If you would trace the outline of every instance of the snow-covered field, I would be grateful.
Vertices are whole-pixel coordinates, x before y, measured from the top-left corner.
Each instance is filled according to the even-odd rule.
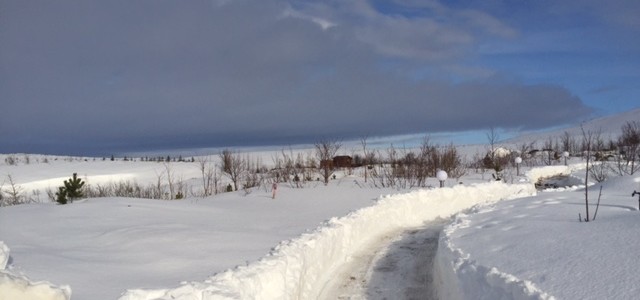
[[[561,299],[637,299],[640,289],[636,279],[640,277],[640,264],[637,257],[640,217],[638,196],[632,197],[633,190],[640,191],[640,174],[635,176],[615,177],[604,183],[592,185],[590,189],[590,215],[592,220],[596,209],[599,190],[602,185],[601,202],[594,220],[587,222],[578,222],[578,214],[585,218],[584,187],[563,188],[542,192],[535,196],[502,202],[480,208],[470,214],[459,214],[453,224],[446,228],[441,240],[439,255],[442,255],[443,270],[453,270],[463,280],[457,280],[460,284],[449,289],[453,298],[476,299],[499,299],[506,293],[508,299],[556,298]],[[573,176],[583,176],[583,171],[580,172]]]
[[[584,217],[584,185],[536,193],[532,183],[538,178],[559,174],[575,176],[570,182],[580,182],[584,166],[576,160],[571,168],[556,166],[529,170],[528,177],[512,177],[509,183],[489,182],[490,175],[471,174],[460,180],[463,184],[449,180],[445,189],[400,190],[375,188],[366,184],[360,174],[348,175],[342,173],[327,186],[314,182],[300,189],[282,183],[275,200],[266,188],[220,194],[213,197],[169,201],[125,198],[91,198],[63,206],[47,203],[0,207],[0,299],[16,299],[13,293],[28,290],[38,299],[66,299],[72,291],[73,299],[265,299],[313,299],[326,292],[325,287],[335,285],[333,274],[376,241],[391,233],[420,227],[431,220],[456,216],[440,237],[435,273],[440,299],[632,299],[639,291],[632,281],[640,275],[640,268],[633,255],[637,248],[638,200],[631,197],[632,190],[640,190],[640,176],[614,177],[603,184],[602,197],[596,220],[588,223],[578,221],[578,212]],[[9,174],[26,190],[56,187],[74,171],[95,184],[124,178],[141,182],[153,182],[164,168],[163,164],[143,162],[114,162],[89,159],[71,162],[63,160],[2,167],[2,172]],[[199,170],[193,163],[172,164],[174,173],[196,184]],[[590,186],[592,217],[594,212],[599,185]]]
[[[346,215],[350,211],[373,204],[380,194],[391,194],[394,190],[364,189],[354,184],[353,179],[346,178],[333,182],[329,187],[316,183],[304,189],[296,189],[281,183],[276,200],[271,199],[271,191],[257,190],[247,195],[243,191],[223,194],[208,198],[191,198],[179,201],[115,198],[98,198],[79,201],[64,206],[51,203],[4,207],[0,209],[0,238],[10,247],[12,259],[9,268],[14,273],[27,275],[33,280],[49,280],[58,284],[70,284],[75,299],[115,299],[127,288],[157,288],[174,286],[184,280],[201,280],[214,273],[259,259],[282,240],[290,239],[318,226],[322,222],[334,216]],[[132,173],[128,168],[122,172]]]

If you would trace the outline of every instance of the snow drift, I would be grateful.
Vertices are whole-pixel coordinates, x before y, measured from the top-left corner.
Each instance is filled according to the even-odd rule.
[[[457,229],[469,225],[464,221],[457,217],[455,222],[446,228],[440,238],[434,266],[435,282],[439,289],[439,295],[441,299],[450,299],[454,300],[463,299],[491,300],[496,299],[533,300],[538,299],[551,300],[555,298],[537,288],[532,282],[520,279],[510,274],[502,272],[495,268],[481,265],[470,259],[468,254],[464,253],[462,249],[457,248],[450,240],[450,234]],[[458,216],[463,217],[464,213]]]
[[[471,259],[468,254],[451,242],[451,236],[457,229],[469,226],[464,214],[459,214],[454,222],[445,228],[440,238],[435,263],[435,276],[436,283],[440,288],[440,299],[517,299],[555,299],[538,288],[530,281],[520,279],[510,274],[502,272],[494,267],[484,266]],[[550,166],[532,169],[525,175],[531,183],[536,182],[542,178],[547,178],[560,175],[569,176],[573,170],[583,168],[582,164],[570,166]]]
[[[491,182],[472,186],[459,185],[449,188],[415,191],[410,193],[383,197],[373,206],[361,209],[341,218],[332,218],[313,232],[305,234],[296,239],[283,242],[264,258],[256,262],[217,274],[202,282],[187,282],[174,289],[152,290],[130,290],[124,293],[119,300],[183,299],[312,299],[321,293],[327,282],[331,280],[331,274],[358,250],[372,240],[394,230],[419,226],[430,220],[449,217],[463,210],[479,205],[491,203],[504,199],[526,196],[536,194],[533,184],[522,184],[508,185],[501,182]]]
[[[33,282],[23,276],[18,276],[13,274],[6,269],[9,259],[9,248],[0,240],[0,300],[11,300],[15,299],[28,300],[70,300],[71,291],[70,287],[66,286],[57,287],[48,282]]]

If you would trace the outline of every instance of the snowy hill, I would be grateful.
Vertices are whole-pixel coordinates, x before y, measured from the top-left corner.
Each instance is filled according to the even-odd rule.
[[[504,140],[503,143],[508,144],[518,144],[529,143],[535,141],[541,143],[550,138],[554,139],[562,137],[566,133],[573,137],[580,138],[582,137],[582,133],[581,124],[585,131],[600,132],[602,133],[602,137],[606,142],[610,139],[616,140],[623,125],[628,122],[633,121],[640,121],[640,108],[617,114],[594,119],[578,124],[564,128],[532,133],[526,133],[510,139]]]

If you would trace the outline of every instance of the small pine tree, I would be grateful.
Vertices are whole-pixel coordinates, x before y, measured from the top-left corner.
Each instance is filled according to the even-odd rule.
[[[83,179],[77,177],[77,173],[73,173],[73,177],[68,180],[64,180],[64,186],[66,193],[67,198],[72,201],[76,199],[82,198],[84,195],[83,190],[82,190],[85,184],[85,182],[81,180]]]
[[[58,192],[56,192],[56,201],[60,204],[67,204],[68,199],[67,198],[67,193],[65,187],[61,186],[58,188]]]

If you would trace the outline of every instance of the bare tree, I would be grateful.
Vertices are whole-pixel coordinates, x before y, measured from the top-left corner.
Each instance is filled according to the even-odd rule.
[[[365,135],[365,136],[360,139],[361,144],[363,152],[363,157],[364,157],[363,161],[364,171],[364,181],[366,184],[368,177],[368,171],[367,173],[368,168],[368,164],[367,157],[368,159],[367,146],[367,142],[368,136]]]
[[[591,160],[591,154],[597,146],[597,142],[600,138],[600,132],[594,132],[590,130],[585,131],[584,127],[581,124],[582,140],[582,147],[586,161],[585,180],[584,179],[585,189],[585,203],[586,215],[584,219],[585,222],[589,222],[589,202],[588,193],[589,187],[588,185],[589,175],[592,171]]]
[[[262,183],[263,177],[259,175],[263,170],[262,164],[260,158],[256,158],[255,163],[248,154],[243,160],[246,164],[245,173],[246,173],[242,178],[242,188],[246,195],[250,193],[252,188],[260,186]]]
[[[199,169],[201,173],[203,184],[203,192],[202,196],[205,197],[212,195],[216,192],[216,187],[218,178],[216,167],[210,160],[209,157],[199,157],[197,160]]]
[[[387,186],[392,187],[396,186],[397,182],[398,166],[397,168],[398,160],[398,155],[397,151],[393,145],[391,145],[387,150],[386,162],[386,166],[381,167],[382,173],[381,183],[383,187]],[[386,185],[384,184],[386,179]]]
[[[561,140],[563,151],[566,151],[572,154],[576,152],[577,148],[577,144],[574,137],[570,135],[570,133],[566,131],[562,134]]]
[[[163,185],[164,171],[157,174],[156,175],[156,182],[154,190],[154,194],[157,199],[162,199],[162,198],[164,195],[164,189]]]
[[[329,179],[334,171],[333,161],[332,160],[342,145],[338,140],[325,139],[323,138],[314,144],[316,151],[316,156],[320,163],[320,167],[324,181],[324,185],[328,185]]]
[[[552,160],[555,158],[556,148],[554,144],[554,140],[552,137],[548,137],[546,141],[544,143],[542,151],[546,152],[547,159],[545,162],[546,165],[550,165],[552,164]]]
[[[496,173],[492,176],[497,180],[502,180],[502,172],[507,164],[509,164],[509,157],[502,153],[498,153],[497,145],[499,141],[499,135],[495,128],[491,127],[489,132],[486,134],[487,140],[489,144],[489,151],[483,160],[483,163],[485,167],[493,169]]]
[[[486,133],[487,140],[489,144],[489,152],[491,156],[492,161],[493,160],[496,152],[496,148],[497,144],[499,141],[499,135],[497,131],[494,127],[490,127],[489,132]]]
[[[27,199],[24,194],[22,187],[15,183],[11,175],[7,175],[8,183],[8,187],[5,189],[0,189],[0,194],[5,193],[7,197],[0,196],[0,206],[6,206],[22,204],[27,202]]]
[[[169,199],[173,199],[176,195],[175,190],[175,184],[171,166],[170,162],[166,162],[165,164],[164,162],[165,172],[167,177],[167,181],[169,190]]]
[[[534,148],[536,141],[531,141],[528,143],[523,143],[518,146],[519,155],[525,164],[530,167],[533,165],[531,151],[535,149]],[[516,158],[514,157],[513,156],[510,162],[515,164],[514,159]]]
[[[622,130],[622,134],[619,139],[619,147],[622,149],[624,158],[628,167],[626,173],[632,175],[640,168],[636,166],[636,162],[640,157],[640,123],[636,121],[632,121],[624,124],[621,129]]]
[[[290,182],[290,180],[296,176],[296,164],[294,158],[293,149],[289,148],[289,153],[286,152],[285,149],[282,149],[283,164],[282,165],[282,175],[281,179],[285,182]]]
[[[220,153],[220,157],[222,165],[220,166],[223,173],[226,174],[233,183],[234,190],[238,192],[238,182],[245,171],[247,167],[247,163],[242,157],[239,153],[234,153],[227,149],[225,149]]]
[[[462,162],[462,158],[458,155],[457,148],[453,144],[449,144],[449,145],[441,150],[440,158],[441,164],[441,169],[447,172],[448,176],[452,178],[456,178],[458,180],[467,173],[467,169]]]
[[[301,153],[297,153],[296,158],[294,165],[294,175],[293,180],[296,187],[297,188],[301,188],[306,180],[306,176],[304,176],[305,168],[305,162],[304,155]]]

